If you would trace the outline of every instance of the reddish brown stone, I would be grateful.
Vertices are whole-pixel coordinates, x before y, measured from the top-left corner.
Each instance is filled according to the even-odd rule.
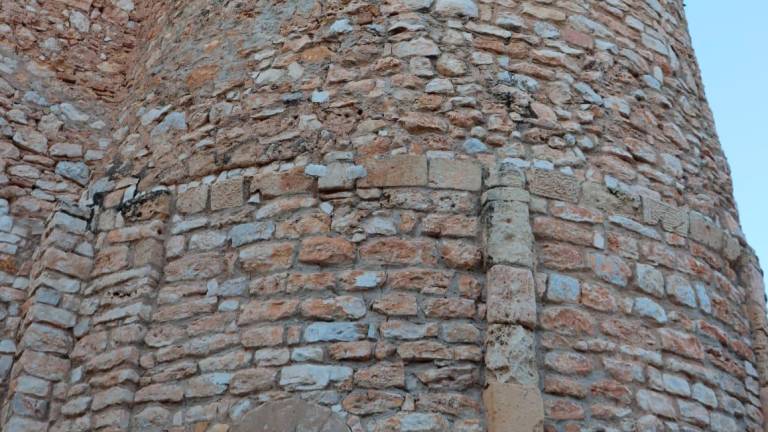
[[[405,240],[397,238],[384,238],[366,241],[359,249],[361,259],[372,264],[412,265],[416,264],[433,265],[436,263],[434,242],[429,240]]]
[[[289,242],[282,242],[278,243],[257,243],[244,248],[240,250],[239,257],[244,270],[255,272],[266,272],[278,270],[284,270],[291,267],[293,260],[295,245]]]
[[[282,320],[290,317],[296,312],[299,302],[297,299],[274,299],[276,300],[253,301],[243,306],[238,322],[240,324],[244,324],[262,321],[273,321]]]
[[[593,335],[595,331],[595,322],[591,315],[583,311],[574,308],[564,307],[548,307],[543,310],[540,318],[542,326],[546,329],[551,330],[568,335],[575,335],[580,334]]]
[[[333,237],[313,237],[302,241],[298,258],[303,263],[322,265],[335,265],[350,262],[355,259],[355,249],[353,244],[341,238]]]
[[[665,328],[658,331],[661,338],[661,344],[663,349],[689,358],[700,360],[704,358],[704,350],[702,345],[696,336],[675,330]]]
[[[368,175],[357,182],[360,187],[386,187],[409,186],[425,186],[428,180],[427,175],[427,159],[423,156],[402,155],[380,160],[368,160],[363,162]]]

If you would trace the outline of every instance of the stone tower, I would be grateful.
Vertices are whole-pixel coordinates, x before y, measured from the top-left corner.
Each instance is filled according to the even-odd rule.
[[[4,431],[386,432],[765,431],[764,403],[768,403],[767,330],[762,272],[740,229],[729,172],[704,95],[680,0],[0,0],[0,428]]]

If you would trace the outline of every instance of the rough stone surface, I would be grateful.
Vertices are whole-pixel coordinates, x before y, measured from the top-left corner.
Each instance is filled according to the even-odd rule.
[[[0,7],[0,376],[0,430],[226,432],[245,430],[391,432],[762,431],[768,412],[768,332],[763,275],[739,225],[728,168],[705,100],[681,1],[639,0],[582,1],[526,0],[238,1],[61,0],[28,2],[4,1]]]
[[[296,399],[290,399],[282,401],[269,402],[246,414],[233,428],[233,432],[247,432],[253,430],[254,425],[265,431],[287,431],[298,430],[310,432],[348,432],[349,429],[340,417],[335,414],[328,408]]]

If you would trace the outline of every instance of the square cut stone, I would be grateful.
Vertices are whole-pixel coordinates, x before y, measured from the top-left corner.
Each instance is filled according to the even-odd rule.
[[[507,383],[490,383],[483,393],[483,400],[486,410],[487,432],[533,432],[541,430],[544,418],[543,399],[537,385],[522,385]]]
[[[480,191],[482,183],[482,170],[479,164],[472,161],[464,160],[436,159],[432,159],[429,163],[429,186],[444,189],[454,189],[470,191]]]
[[[519,324],[533,329],[536,322],[536,303],[534,279],[530,269],[521,269],[503,265],[495,265],[487,272],[486,283],[488,303],[487,318],[489,324],[501,323],[510,324]]]
[[[531,173],[530,182],[530,189],[531,193],[545,197],[574,203],[578,202],[579,188],[579,181],[574,177],[557,171],[551,170],[534,169]]]
[[[212,185],[211,196],[211,210],[217,210],[242,206],[244,203],[244,187],[243,178],[235,178],[218,181]]]
[[[390,187],[413,186],[426,186],[428,181],[427,174],[427,161],[426,157],[417,155],[398,155],[390,158],[379,160],[368,160],[363,163],[366,169],[368,175],[358,181],[358,185],[362,187]]]
[[[183,192],[179,193],[176,204],[177,209],[182,213],[188,214],[202,211],[206,208],[208,193],[208,186],[204,185],[196,187],[192,187]]]

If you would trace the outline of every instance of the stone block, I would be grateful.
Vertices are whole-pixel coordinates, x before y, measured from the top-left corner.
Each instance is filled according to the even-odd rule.
[[[578,202],[579,192],[580,187],[578,179],[572,176],[557,171],[551,170],[533,169],[530,173],[530,191],[534,194],[546,197],[574,203]]]
[[[346,163],[335,162],[328,165],[325,173],[319,177],[318,184],[318,190],[325,191],[351,190],[354,186],[355,180],[367,176],[367,171],[363,166]]]
[[[485,342],[485,366],[495,380],[502,383],[513,383],[525,385],[538,385],[539,377],[536,361],[536,354],[535,341],[533,332],[521,326],[501,324],[493,324],[488,326]]]
[[[392,316],[415,316],[418,312],[418,308],[416,296],[410,294],[398,292],[394,292],[385,294],[375,300],[372,305],[372,310],[373,310],[382,314]]]
[[[364,339],[367,333],[367,325],[363,324],[346,322],[332,322],[328,323],[318,322],[307,326],[304,332],[304,340],[309,343],[318,342],[349,342]]]
[[[237,225],[230,229],[229,234],[232,244],[232,245],[236,247],[262,240],[267,240],[271,238],[275,231],[276,227],[274,221],[265,221],[261,222],[249,223]]]
[[[471,17],[473,18],[478,16],[478,7],[474,0],[437,0],[435,7],[435,12],[440,15],[447,16]]]
[[[334,265],[353,262],[355,258],[355,247],[351,242],[339,237],[312,237],[302,241],[298,258],[300,262],[319,265],[323,266]]]
[[[412,134],[433,133],[444,133],[448,131],[449,124],[443,117],[419,112],[407,112],[400,119],[403,128]]]
[[[158,191],[145,194],[124,203],[120,206],[120,210],[126,221],[132,222],[150,220],[165,220],[170,216],[171,198],[170,193],[166,191]]]
[[[485,210],[487,217],[485,236],[487,260],[489,265],[498,264],[511,264],[531,267],[533,263],[533,236],[530,224],[528,205],[522,202],[495,201],[488,204]]]
[[[199,185],[201,186],[191,187],[182,192],[179,193],[176,202],[176,208],[180,213],[187,214],[196,213],[205,210],[207,204],[209,187],[206,185]]]
[[[658,201],[646,196],[642,196],[643,208],[643,219],[646,224],[655,224],[660,222],[664,230],[684,236],[688,236],[689,222],[689,216],[686,210],[677,208],[662,202]]]
[[[193,255],[189,255],[171,262],[166,265],[165,270],[165,277],[167,281],[195,280],[211,278],[218,275],[224,270],[225,266],[222,255],[216,252]]]
[[[426,186],[428,182],[428,170],[426,157],[417,155],[398,155],[386,159],[376,160],[368,160],[363,163],[368,174],[368,176],[358,181],[359,187],[391,187],[414,186]]]
[[[348,432],[349,430],[344,421],[330,409],[319,405],[307,402],[297,398],[292,398],[264,404],[244,416],[242,420],[235,425],[232,432],[251,432],[256,424],[263,431],[288,431],[325,432]],[[284,368],[282,373],[290,375],[291,379],[297,381],[308,376],[312,377],[325,372],[330,376],[329,380],[337,381],[347,376],[337,371],[319,370],[315,368],[308,372],[297,369]],[[290,384],[295,387],[299,387],[299,384]]]
[[[240,325],[254,322],[265,321],[273,321],[282,320],[293,316],[297,309],[299,301],[295,299],[270,299],[272,300],[253,301],[243,306],[238,322]]]
[[[423,37],[400,42],[393,45],[392,50],[393,54],[398,57],[424,56],[431,57],[436,57],[441,53],[440,49],[434,41]]]
[[[593,253],[588,255],[588,261],[594,273],[601,279],[612,284],[623,287],[626,286],[632,274],[632,270],[622,258],[616,256]]]
[[[580,283],[578,279],[568,276],[555,273],[549,274],[546,297],[549,302],[560,303],[578,303],[581,293]]]
[[[293,365],[281,369],[280,385],[289,389],[302,390],[318,390],[324,388],[331,382],[340,382],[352,378],[353,374],[352,368],[344,366],[310,365]]]
[[[489,324],[517,324],[532,328],[536,325],[536,295],[533,276],[530,270],[515,268],[503,265],[494,265],[486,274],[487,306],[487,319]]]
[[[488,187],[490,188],[503,186],[521,188],[525,186],[525,174],[523,169],[527,164],[522,161],[522,165],[513,162],[501,161],[491,168],[486,182]]]
[[[311,192],[314,186],[314,179],[305,175],[302,169],[297,168],[288,171],[268,174],[256,177],[252,181],[250,187],[250,193],[260,192],[263,198],[267,199],[284,195],[304,193]]]
[[[70,367],[70,361],[59,357],[59,356],[27,350],[26,349],[18,360],[18,367],[23,370],[28,374],[40,378],[51,381],[61,381],[65,379]]]
[[[480,249],[475,243],[463,240],[456,240],[446,239],[439,242],[438,250],[442,258],[443,262],[447,267],[464,270],[470,270],[479,266],[482,261],[482,253]]]
[[[67,355],[73,347],[73,339],[69,332],[37,323],[32,323],[25,331],[19,345],[19,350],[30,349],[42,352],[49,352]]]
[[[40,262],[43,268],[59,271],[67,275],[80,279],[86,278],[91,271],[93,262],[88,258],[71,253],[64,252],[58,249],[52,248],[47,248],[40,259]]]
[[[267,390],[274,385],[277,374],[277,370],[268,368],[255,368],[240,370],[234,373],[230,381],[230,392],[236,395],[244,394],[256,391],[262,391]]]
[[[244,205],[244,194],[245,194],[243,178],[238,177],[230,179],[222,180],[215,183],[211,186],[211,210],[217,210],[238,207]]]
[[[639,289],[644,292],[660,298],[664,296],[664,278],[662,272],[654,267],[646,264],[638,264],[636,266],[636,283]]]
[[[507,383],[498,383],[492,382],[485,389],[482,396],[486,411],[487,432],[543,432],[544,413],[542,395],[537,385],[522,385]]]
[[[239,258],[245,271],[252,272],[265,272],[277,270],[284,270],[291,267],[293,260],[295,245],[289,242],[282,242],[278,243],[259,243],[243,248],[239,253]]]
[[[724,232],[711,221],[700,213],[692,212],[690,214],[690,238],[711,248],[718,251],[723,247],[724,237]]]
[[[361,318],[366,314],[367,308],[365,302],[362,298],[353,296],[339,296],[325,299],[315,298],[304,300],[301,304],[300,309],[302,316],[313,319],[326,320],[353,320]]]
[[[699,340],[695,335],[667,328],[659,329],[659,334],[661,338],[662,349],[686,357],[697,360],[702,360],[705,356],[705,351],[703,346]]]
[[[281,326],[269,326],[263,327],[249,328],[241,331],[241,342],[245,347],[254,348],[271,347],[281,345],[284,339],[284,328]]]
[[[436,250],[434,241],[425,239],[409,240],[397,238],[378,238],[366,242],[359,248],[360,258],[364,261],[373,264],[396,265],[416,265],[420,264],[433,265],[437,262],[435,256]]]
[[[436,159],[429,160],[429,187],[445,189],[454,189],[470,191],[480,191],[482,183],[482,169],[476,162],[464,160]]]

